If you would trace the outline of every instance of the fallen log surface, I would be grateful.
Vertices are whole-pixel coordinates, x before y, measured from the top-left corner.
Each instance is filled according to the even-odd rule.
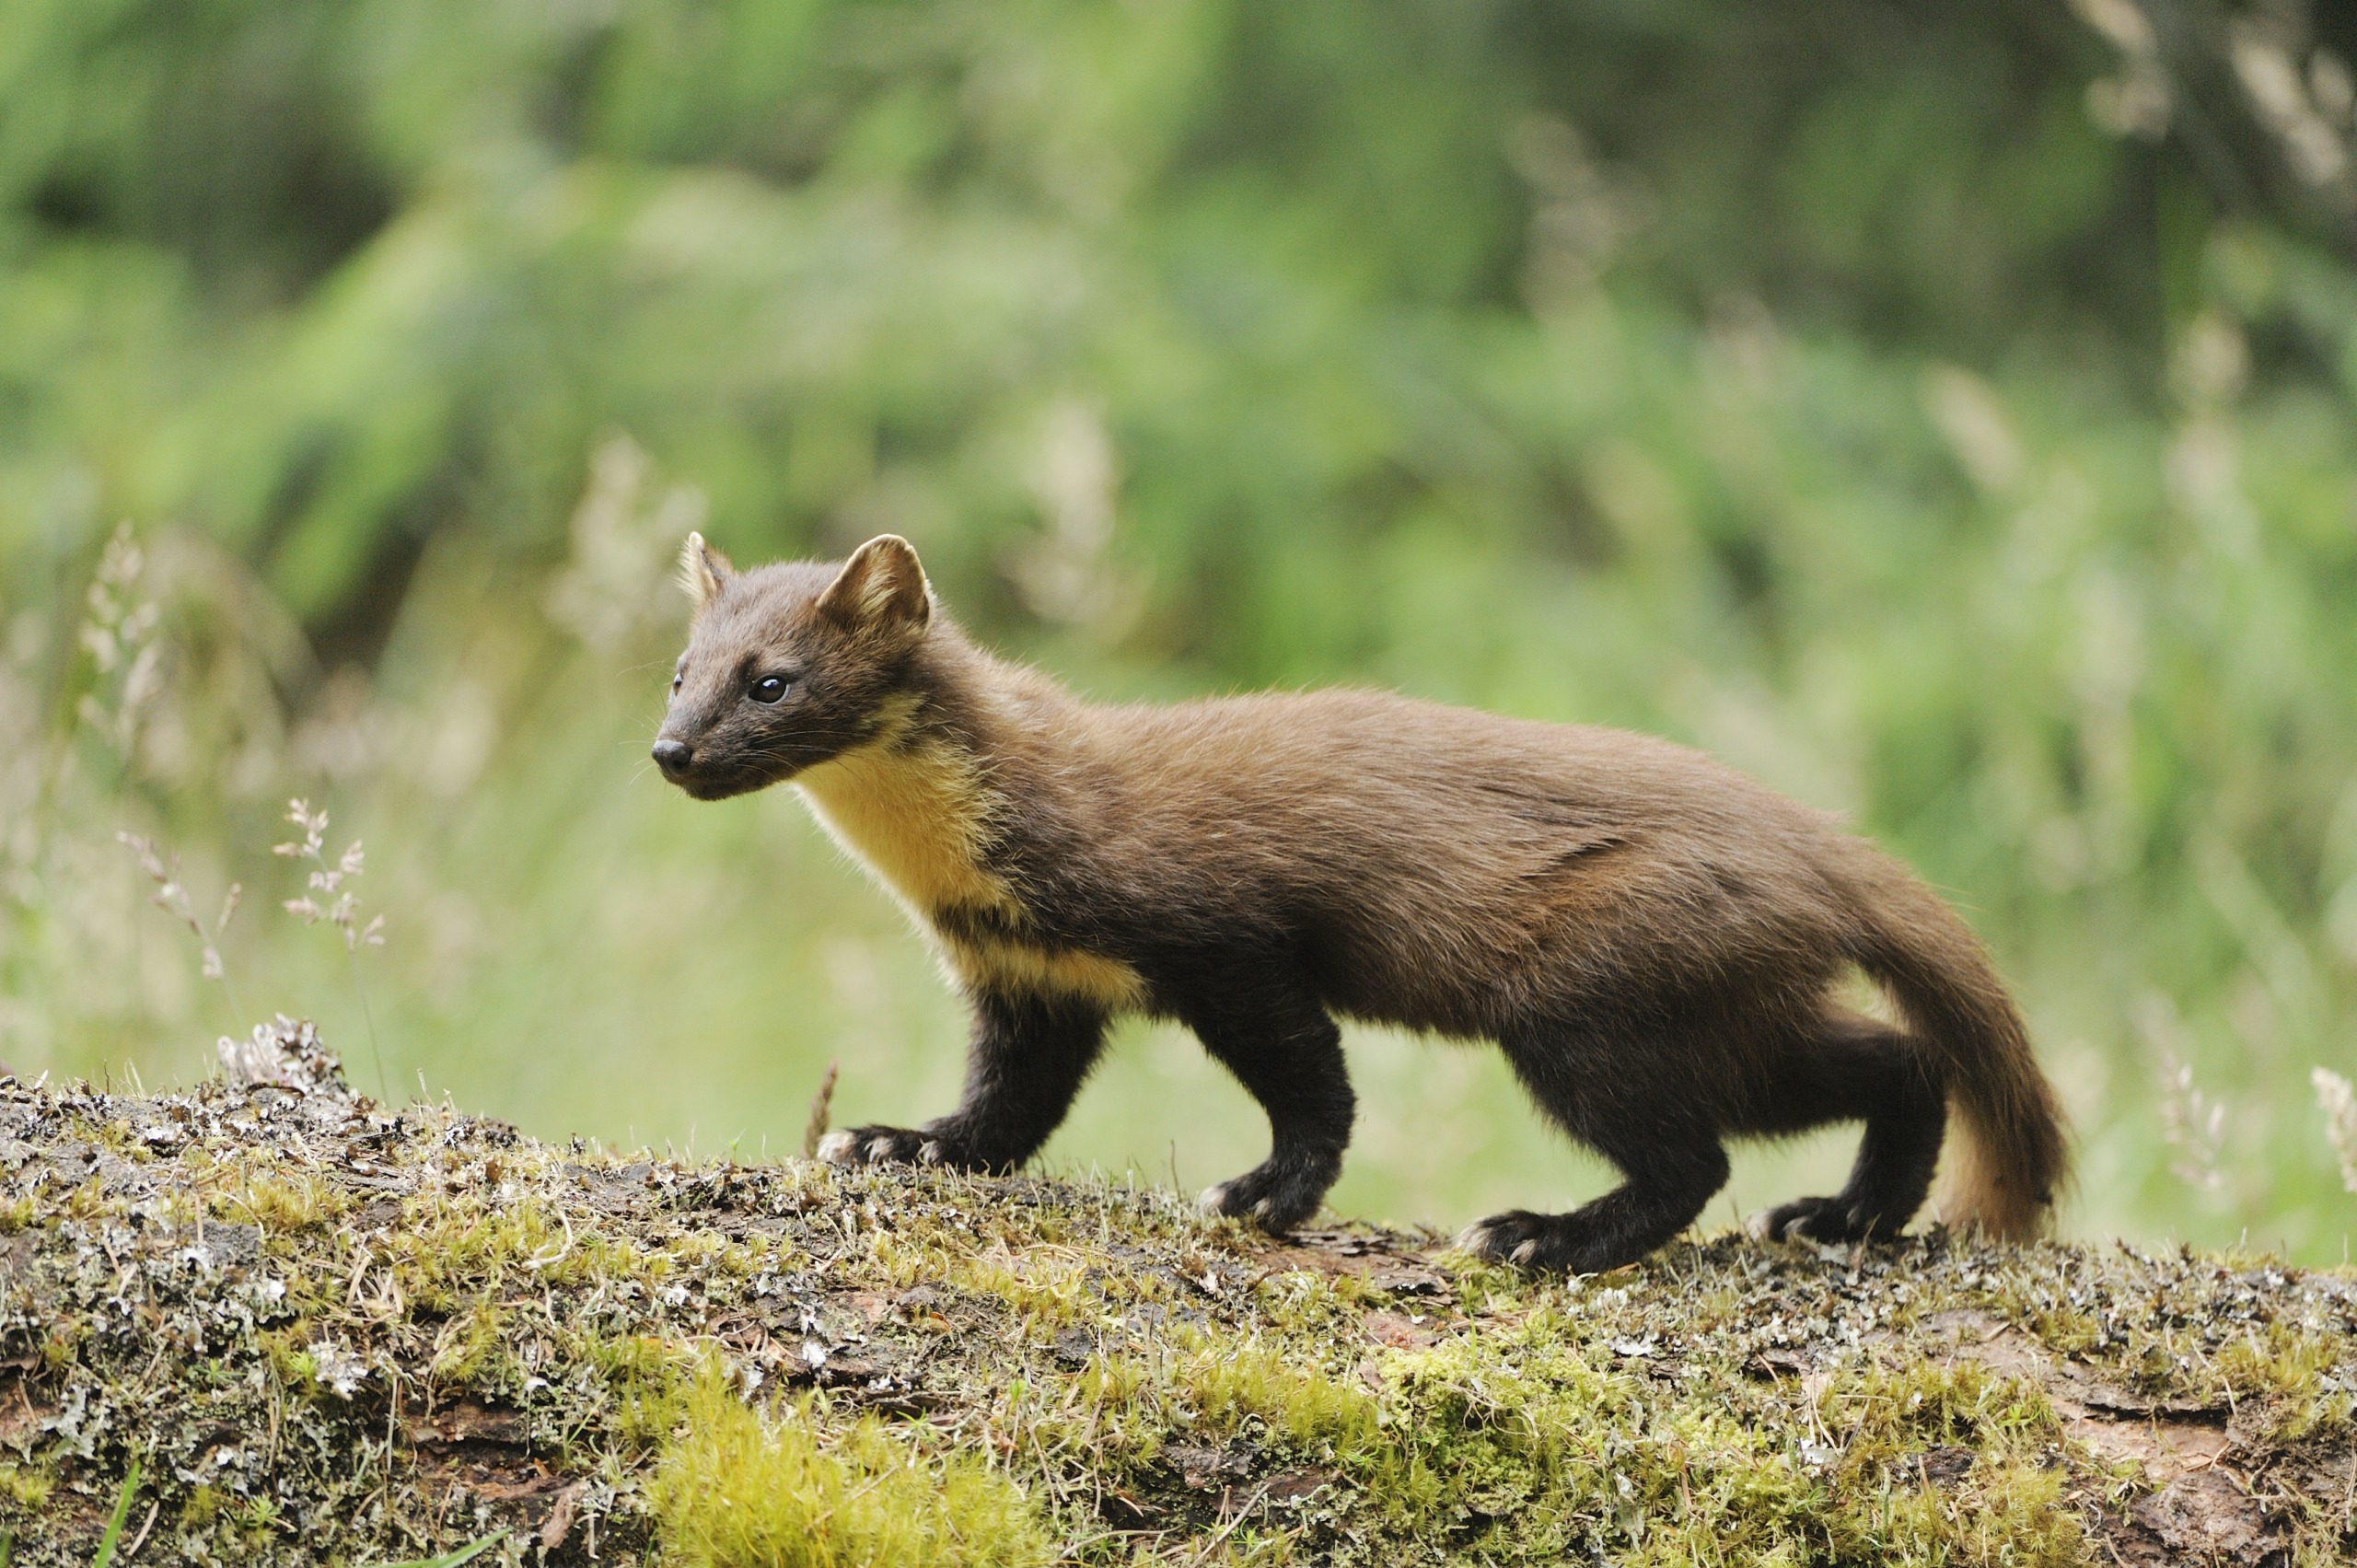
[[[835,1563],[1650,1562],[2336,1562],[2357,1557],[2357,1277],[2252,1258],[2084,1246],[1986,1249],[1939,1234],[1852,1251],[1713,1237],[1601,1279],[1536,1279],[1471,1262],[1431,1237],[1348,1225],[1276,1240],[1198,1217],[1171,1192],[1098,1181],[677,1159],[534,1139],[446,1105],[381,1106],[351,1093],[306,1027],[286,1025],[235,1084],[143,1096],[0,1082],[0,1532],[14,1564],[89,1564],[121,1504],[112,1563],[398,1562],[489,1539],[478,1562]]]

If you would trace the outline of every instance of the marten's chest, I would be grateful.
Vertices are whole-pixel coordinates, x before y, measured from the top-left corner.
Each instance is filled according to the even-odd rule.
[[[1001,806],[971,758],[943,743],[922,743],[912,747],[870,746],[808,771],[795,781],[823,827],[893,895],[936,942],[958,980],[976,988],[1004,993],[1076,996],[1113,1012],[1143,1005],[1146,989],[1133,969],[1109,957],[1025,939],[1033,919],[1009,879],[988,864],[993,812]]]
[[[921,920],[940,910],[970,909],[1004,919],[1020,919],[1022,911],[1010,885],[985,864],[993,800],[973,761],[939,743],[901,748],[879,743],[859,749],[803,773],[795,781],[823,828]]]

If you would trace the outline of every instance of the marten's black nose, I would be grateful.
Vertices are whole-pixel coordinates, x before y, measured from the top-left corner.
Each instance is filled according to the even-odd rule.
[[[690,745],[676,739],[665,738],[656,741],[652,749],[653,760],[667,773],[674,773],[686,769],[692,761],[693,751]]]

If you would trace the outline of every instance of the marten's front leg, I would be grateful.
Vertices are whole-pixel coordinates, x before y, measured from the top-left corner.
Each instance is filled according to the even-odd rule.
[[[1349,1083],[1337,1026],[1312,996],[1273,976],[1260,983],[1230,973],[1186,998],[1181,1016],[1212,1054],[1231,1071],[1265,1109],[1271,1126],[1272,1152],[1260,1166],[1202,1193],[1202,1204],[1213,1213],[1250,1219],[1273,1234],[1288,1231],[1314,1214],[1340,1172],[1354,1114],[1354,1097]]]
[[[819,1157],[841,1165],[901,1162],[936,1163],[958,1168],[1004,1173],[1017,1167],[1041,1146],[1063,1119],[1084,1078],[1101,1052],[1106,1019],[1100,1008],[1070,998],[983,994],[974,998],[975,1016],[963,1098],[957,1110],[916,1129],[868,1126],[830,1133],[819,1144]]]

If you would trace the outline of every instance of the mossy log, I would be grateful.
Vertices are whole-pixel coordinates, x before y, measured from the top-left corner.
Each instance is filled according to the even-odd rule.
[[[1732,1234],[1680,1245],[1608,1278],[1538,1279],[1469,1262],[1433,1237],[1345,1225],[1277,1240],[1201,1217],[1167,1191],[1097,1182],[670,1158],[534,1140],[445,1105],[379,1106],[348,1092],[326,1058],[292,1034],[268,1082],[151,1096],[0,1083],[0,1527],[17,1564],[90,1564],[135,1463],[114,1564],[402,1562],[492,1538],[479,1562],[878,1563],[1190,1562],[2332,1562],[2357,1554],[2357,1280],[2254,1258],[2063,1245],[1991,1250],[1936,1234],[1852,1251],[1759,1243]]]

